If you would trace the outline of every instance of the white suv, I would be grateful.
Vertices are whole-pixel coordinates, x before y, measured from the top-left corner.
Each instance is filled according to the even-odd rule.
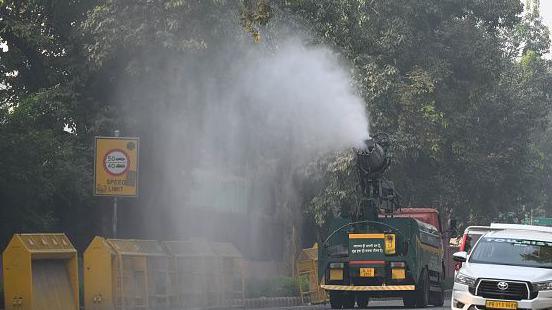
[[[497,309],[552,309],[552,233],[545,228],[537,230],[525,230],[516,228],[493,231],[489,232],[479,239],[471,253],[459,252],[454,254],[454,260],[464,263],[455,278],[451,302],[451,308],[456,310]]]

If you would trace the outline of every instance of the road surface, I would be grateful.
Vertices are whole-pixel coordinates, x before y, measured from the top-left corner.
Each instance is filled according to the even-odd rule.
[[[378,300],[372,300],[370,301],[368,309],[396,309],[409,310],[415,308],[404,308],[401,300],[380,299]],[[314,310],[331,309],[329,305],[322,305],[318,306],[305,306],[291,307],[269,308],[265,308],[261,310],[290,309],[288,310]],[[443,307],[436,307],[430,306],[424,309],[431,310],[439,310],[450,309],[450,299],[446,299]],[[416,308],[418,310],[421,308]]]

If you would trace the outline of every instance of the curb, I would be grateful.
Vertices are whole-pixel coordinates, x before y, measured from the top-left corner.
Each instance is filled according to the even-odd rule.
[[[302,305],[300,297],[263,297],[259,298],[254,298],[244,299],[244,309],[259,308],[283,307],[294,307]]]

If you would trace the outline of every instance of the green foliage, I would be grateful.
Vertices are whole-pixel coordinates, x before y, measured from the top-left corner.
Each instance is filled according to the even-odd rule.
[[[91,180],[91,142],[89,134],[90,125],[96,122],[97,112],[87,90],[94,91],[93,84],[88,82],[88,77],[82,70],[83,58],[80,53],[80,39],[75,28],[92,1],[82,1],[71,3],[60,1],[5,1],[0,6],[0,41],[7,43],[7,51],[0,53],[0,112],[0,202],[0,245],[4,245],[13,232],[40,231],[63,231],[84,236],[94,233],[90,228],[91,222],[76,223],[75,218],[91,215],[90,207],[94,201],[90,196]]]
[[[267,0],[261,0],[259,1],[246,1],[243,5],[240,16],[241,23],[244,29],[252,35],[253,39],[258,43],[261,39],[261,35],[258,26],[263,26],[268,23],[272,16],[272,9]]]
[[[342,51],[354,66],[355,84],[366,101],[373,132],[385,131],[393,137],[395,158],[389,178],[395,182],[406,206],[437,206],[446,214],[454,211],[464,222],[483,222],[502,210],[518,209],[522,206],[541,207],[543,176],[539,170],[546,163],[539,158],[533,141],[547,126],[550,107],[550,67],[540,56],[549,49],[548,31],[536,16],[520,18],[522,7],[518,0],[491,1],[377,1],[301,1],[285,2],[284,6],[304,19],[318,35]],[[346,176],[354,176],[354,165],[349,165],[337,173],[330,168],[343,159],[338,155],[333,161],[325,158],[326,164],[319,169],[325,180],[310,202],[309,207],[320,224],[328,217],[358,203],[358,198],[353,194],[355,183]],[[519,61],[517,52],[509,52],[511,48],[522,51],[523,57]]]
[[[517,54],[525,55],[529,52],[535,53],[540,56],[549,52],[550,52],[550,31],[543,23],[542,18],[537,14],[530,13],[523,17],[522,22],[518,24],[508,38],[511,42],[511,46],[515,49]]]
[[[303,24],[312,36],[312,43],[329,44],[351,64],[352,82],[365,101],[370,115],[372,132],[390,132],[393,142],[394,162],[388,178],[395,182],[406,206],[440,206],[445,213],[454,211],[466,222],[480,221],[525,206],[533,209],[550,210],[552,202],[548,187],[552,173],[552,135],[549,124],[552,83],[550,62],[542,57],[550,48],[549,32],[537,14],[522,16],[522,6],[519,0],[427,0],[355,0],[337,1],[325,0],[275,1],[253,0],[234,1],[212,0],[94,0],[64,1],[2,0],[0,4],[0,41],[7,43],[8,50],[0,54],[0,240],[6,240],[11,232],[30,230],[68,230],[83,237],[99,230],[93,222],[77,220],[96,215],[91,210],[100,203],[90,196],[92,172],[92,137],[110,131],[115,125],[128,126],[141,120],[121,116],[121,82],[132,76],[138,87],[151,88],[162,94],[178,81],[151,76],[153,72],[173,70],[170,60],[189,55],[207,57],[218,49],[221,39],[237,42],[270,39],[271,23]],[[329,155],[309,164],[299,173],[308,178],[300,187],[308,211],[320,225],[333,216],[346,216],[359,205],[358,181],[352,151]],[[161,97],[123,98],[137,110],[153,111],[170,106]],[[290,282],[265,285],[265,292],[252,295],[282,295],[277,290],[292,291]],[[263,287],[251,285],[252,292]]]
[[[355,155],[353,151],[327,156],[311,163],[305,167],[303,173],[309,185],[302,185],[315,189],[314,197],[310,202],[308,206],[308,210],[314,217],[315,222],[320,225],[324,224],[326,219],[330,217],[340,216],[349,217],[351,212],[358,207],[361,200],[361,197],[359,189],[358,176],[356,169]]]

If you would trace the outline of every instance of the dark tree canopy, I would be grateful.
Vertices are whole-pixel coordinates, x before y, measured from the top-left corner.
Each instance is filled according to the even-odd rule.
[[[64,0],[0,0],[0,40],[6,46],[0,54],[0,244],[5,243],[14,231],[65,230],[83,242],[103,229],[106,201],[92,197],[93,136],[109,134],[118,125],[130,131],[137,123],[150,121],[151,128],[164,125],[119,112],[125,109],[140,109],[156,113],[164,100],[154,104],[147,98],[134,98],[136,105],[122,105],[120,88],[131,80],[135,87],[163,89],[177,80],[171,59],[192,55],[202,62],[220,50],[220,41],[248,44],[269,40],[277,48],[277,23],[301,28],[311,45],[329,45],[351,65],[351,82],[365,101],[373,133],[382,131],[390,134],[394,143],[394,163],[389,178],[396,182],[404,205],[438,207],[446,213],[455,212],[465,224],[496,218],[501,213],[528,209],[551,214],[550,185],[552,137],[549,122],[551,105],[552,79],[550,61],[543,57],[550,49],[549,32],[538,15],[524,13],[520,0],[431,0],[427,1],[407,0],[338,1],[322,0],[273,1],[255,0],[232,1],[218,0]],[[352,155],[347,152],[324,157],[295,172],[302,179],[300,191],[307,214],[319,223],[357,203],[358,196]],[[154,151],[145,151],[143,172],[154,180]],[[162,187],[154,187],[135,203],[143,206],[154,204],[155,191],[163,191]],[[151,71],[161,69],[169,73],[161,79],[151,75]],[[150,132],[142,132],[147,142],[157,138]]]

